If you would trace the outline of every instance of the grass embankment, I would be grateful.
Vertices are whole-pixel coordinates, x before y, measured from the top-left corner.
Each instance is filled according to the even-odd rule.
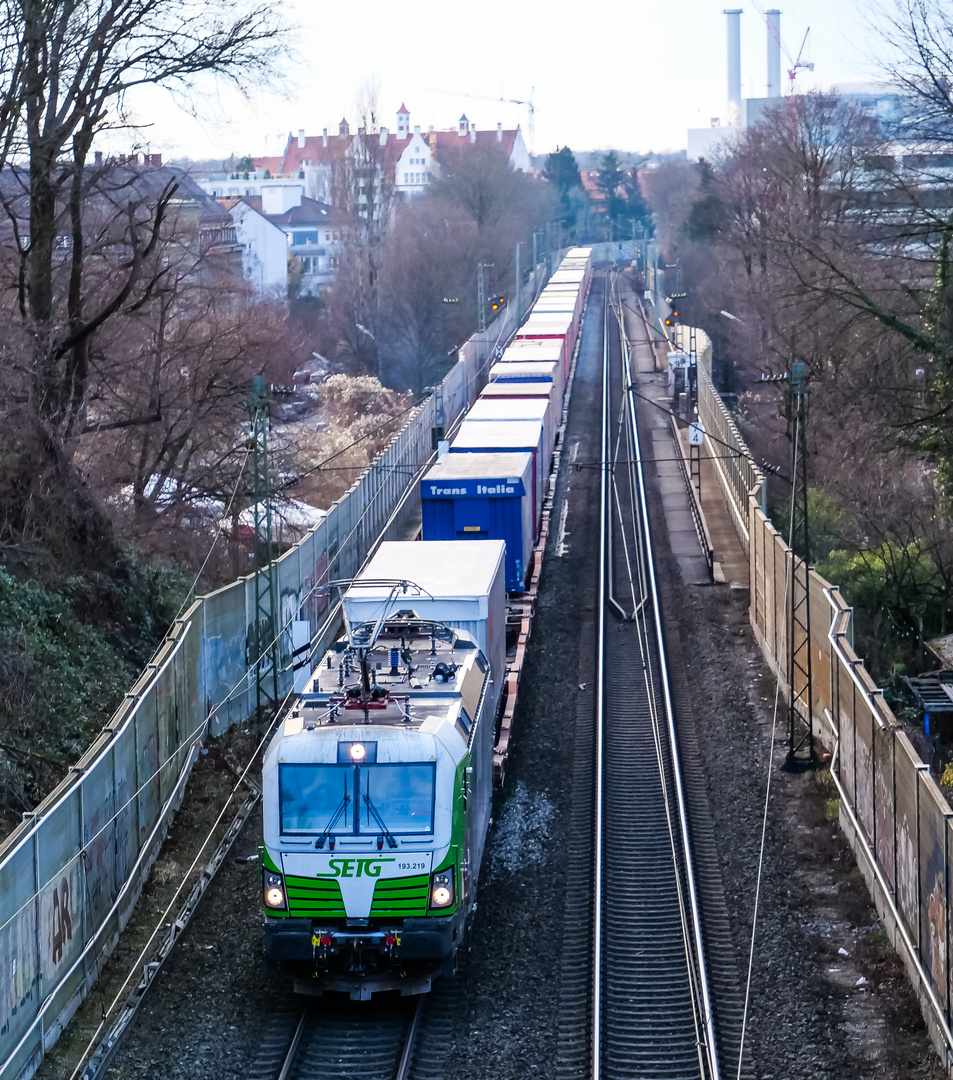
[[[16,575],[0,562],[0,839],[11,831],[23,813],[35,807],[85,751],[115,709],[169,627],[187,587],[179,571],[152,568],[132,559],[122,569],[121,576],[111,578],[101,574],[47,575],[44,581]]]

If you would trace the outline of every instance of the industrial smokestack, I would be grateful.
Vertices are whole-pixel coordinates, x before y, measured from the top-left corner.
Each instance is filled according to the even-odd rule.
[[[772,98],[781,97],[781,63],[780,10],[772,9],[765,12],[767,27],[767,97]]]
[[[741,97],[740,20],[742,9],[724,9],[723,13],[727,16],[727,55],[728,125],[739,126],[741,114]]]

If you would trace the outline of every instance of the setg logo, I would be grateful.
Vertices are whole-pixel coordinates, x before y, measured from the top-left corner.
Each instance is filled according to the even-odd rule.
[[[390,863],[396,860],[392,858],[334,858],[329,861],[329,873],[317,875],[317,876],[343,878],[360,877],[364,876],[375,878],[379,876],[384,863]]]

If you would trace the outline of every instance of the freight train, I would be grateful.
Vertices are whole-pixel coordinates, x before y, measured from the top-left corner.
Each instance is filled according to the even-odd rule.
[[[343,595],[345,634],[317,664],[266,750],[263,769],[262,897],[266,962],[274,974],[293,977],[297,992],[342,992],[362,1001],[383,990],[415,995],[429,990],[433,977],[453,971],[467,942],[489,819],[499,710],[517,676],[506,655],[507,601],[523,593],[539,548],[543,499],[591,272],[590,249],[571,249],[515,338],[492,369],[478,409],[464,421],[446,453],[421,480],[422,542],[386,542]]]

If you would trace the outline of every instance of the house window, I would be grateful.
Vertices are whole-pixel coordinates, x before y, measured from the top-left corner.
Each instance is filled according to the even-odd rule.
[[[331,233],[330,231],[326,231],[325,235],[326,241],[330,241],[331,239]]]
[[[292,236],[292,243],[295,245],[305,245],[317,242],[317,231],[293,231]]]
[[[330,256],[329,261],[330,268],[333,269],[337,268],[339,260],[337,256]]]

